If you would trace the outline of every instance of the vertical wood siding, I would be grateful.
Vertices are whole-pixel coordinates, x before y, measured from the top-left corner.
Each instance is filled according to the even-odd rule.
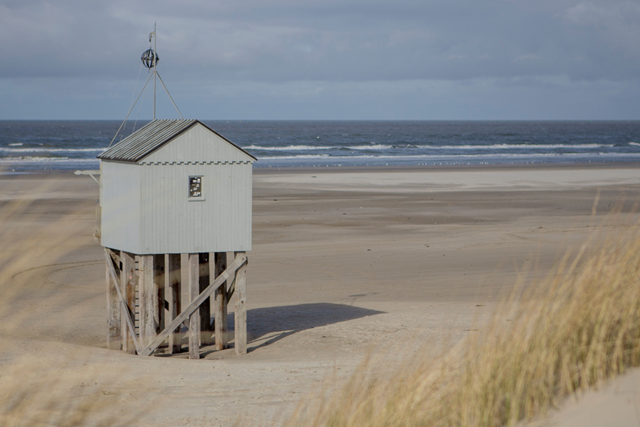
[[[101,246],[121,250],[136,254],[140,254],[140,218],[141,214],[140,205],[141,201],[140,197],[141,185],[140,177],[142,169],[139,165],[126,163],[108,162],[103,161],[101,165],[102,172],[101,181],[102,186],[101,193]]]
[[[251,163],[239,164],[195,165],[141,165],[102,161],[102,246],[122,250],[140,255],[151,254],[251,251],[252,221],[252,167]],[[188,188],[189,176],[203,176],[203,201],[190,201]]]
[[[151,165],[139,166],[142,172],[141,176],[140,247],[141,253],[188,253],[242,251],[251,250],[252,164],[236,164],[234,165]],[[194,175],[202,176],[203,201],[190,201],[188,187],[189,177]]]
[[[146,157],[141,160],[142,163],[183,162],[200,162],[204,161],[227,162],[240,162],[253,161],[254,159],[234,146],[210,131],[204,126],[197,124],[188,130]]]

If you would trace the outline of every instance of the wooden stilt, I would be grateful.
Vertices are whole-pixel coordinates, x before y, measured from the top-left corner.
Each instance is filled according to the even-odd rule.
[[[104,253],[108,271],[111,279],[116,284],[115,289],[118,296],[121,307],[121,316],[125,317],[127,327],[132,338],[135,350],[140,355],[142,350],[138,344],[135,332],[135,326],[126,305],[126,301],[124,296],[120,291],[120,283],[119,274],[116,270],[115,265],[120,265],[119,255],[115,255],[114,252],[107,248],[105,248]],[[117,262],[113,259],[117,257]]]
[[[247,327],[246,304],[246,273],[247,263],[245,263],[236,271],[235,282],[235,290],[237,297],[235,307],[235,351],[237,355],[247,354]],[[236,252],[236,258],[239,256],[245,256],[244,252]]]
[[[142,345],[145,346],[155,339],[158,323],[157,315],[158,309],[158,298],[153,265],[154,255],[142,255],[140,258],[139,275],[140,291],[140,334]]]
[[[153,255],[153,261],[154,281],[156,296],[155,294],[154,307],[154,324],[155,322],[154,338],[160,331],[164,329],[165,321],[165,312],[164,303],[165,299],[164,286],[164,270],[165,272],[164,263],[165,259],[164,254]]]
[[[207,298],[205,302],[199,307],[200,317],[200,333],[201,337],[200,342],[201,346],[209,345],[213,343],[212,333],[213,329],[211,326],[211,299]],[[210,280],[210,273],[209,262],[209,253],[199,253],[199,294],[209,286]]]
[[[109,265],[106,264],[106,283],[107,317],[107,348],[117,350],[121,349],[121,333],[122,329],[121,322],[121,306],[116,287],[118,285],[111,275]],[[112,262],[111,258],[107,258],[105,263]]]
[[[196,310],[189,316],[189,359],[199,359],[200,331],[200,310]],[[192,302],[199,296],[199,254],[195,253],[190,253],[188,257],[189,263],[189,299]]]
[[[221,350],[227,347],[227,333],[228,329],[227,324],[227,306],[228,302],[227,297],[227,282],[225,282],[214,292],[215,302],[214,310],[215,316],[214,326],[215,328],[215,344],[217,350]],[[220,253],[210,253],[209,259],[210,271],[214,272],[211,278],[211,282],[220,275],[227,267],[227,255],[225,251]]]
[[[142,307],[141,298],[142,292],[141,269],[142,263],[140,255],[134,255],[135,272],[134,299],[133,309],[134,311],[134,323],[136,327],[138,343],[143,346],[142,329],[143,331],[142,322]]]
[[[175,312],[173,304],[174,299],[171,284],[170,254],[164,254],[164,284],[163,282],[165,301],[163,302],[161,301],[162,308],[160,309],[164,311],[164,316],[168,324],[172,321],[175,316]],[[172,355],[173,351],[173,343],[172,334],[168,339],[168,347],[167,352]]]
[[[180,312],[183,312],[190,302],[189,275],[189,253],[181,253],[180,256],[181,273],[180,278],[181,276],[181,295]],[[183,342],[186,337],[188,342],[188,332],[181,335],[182,340],[179,342]],[[188,328],[189,320],[188,319],[182,324]]]
[[[135,259],[136,258],[138,270],[137,298],[138,308],[137,324],[138,322],[138,333],[139,341],[140,345],[144,347],[146,344],[144,336],[145,324],[144,318],[145,308],[145,302],[144,293],[145,285],[144,280],[146,276],[144,272],[145,268],[145,257],[143,256],[136,255]]]
[[[122,267],[120,273],[120,284],[123,297],[126,301],[126,308],[123,304],[123,310],[127,310],[132,318],[134,317],[135,291],[135,285],[137,282],[137,274],[135,268],[135,261],[134,256],[121,250],[120,257],[120,262]],[[135,353],[135,348],[133,339],[126,323],[126,318],[123,314],[121,317],[122,345],[122,350],[131,354]]]
[[[168,325],[180,312],[180,255],[172,254],[165,254],[165,298],[166,302],[165,311],[165,324]],[[171,354],[180,352],[180,343],[179,328],[168,336],[168,353]]]

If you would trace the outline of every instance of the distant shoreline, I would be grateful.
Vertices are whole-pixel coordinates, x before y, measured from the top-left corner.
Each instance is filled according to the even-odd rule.
[[[289,167],[254,167],[254,175],[279,174],[294,174],[310,172],[327,173],[392,172],[446,171],[471,171],[475,170],[482,171],[502,170],[503,171],[516,171],[525,169],[529,170],[588,169],[615,169],[640,168],[640,162],[605,162],[601,163],[553,163],[515,164],[459,165],[428,165],[418,166],[414,165],[400,166],[364,166],[324,167],[293,166]]]
[[[611,162],[607,163],[558,163],[520,164],[516,165],[510,164],[468,165],[432,165],[418,166],[414,165],[400,166],[372,166],[316,167],[302,166],[280,167],[254,167],[253,175],[271,175],[275,174],[282,175],[341,173],[355,174],[360,173],[383,173],[416,172],[497,171],[548,170],[596,170],[619,169],[640,169],[640,162]],[[73,176],[74,171],[79,169],[53,170],[21,170],[15,171],[6,168],[0,168],[0,175],[4,177],[33,175],[34,176],[48,175],[55,176]]]

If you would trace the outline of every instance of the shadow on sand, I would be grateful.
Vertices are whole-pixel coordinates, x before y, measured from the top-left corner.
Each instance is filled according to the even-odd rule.
[[[250,352],[272,344],[295,333],[309,329],[384,313],[380,311],[367,309],[343,304],[323,303],[304,304],[269,307],[247,310],[247,321],[249,344],[248,352]],[[228,327],[231,332],[234,327],[233,313],[228,316]],[[270,334],[274,335],[258,345],[250,344]],[[204,357],[212,352],[205,352]]]

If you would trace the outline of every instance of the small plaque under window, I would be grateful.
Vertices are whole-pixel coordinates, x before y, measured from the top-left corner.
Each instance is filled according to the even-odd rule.
[[[203,197],[202,188],[202,183],[203,177],[199,176],[195,176],[197,177],[189,177],[189,198],[201,198]]]

